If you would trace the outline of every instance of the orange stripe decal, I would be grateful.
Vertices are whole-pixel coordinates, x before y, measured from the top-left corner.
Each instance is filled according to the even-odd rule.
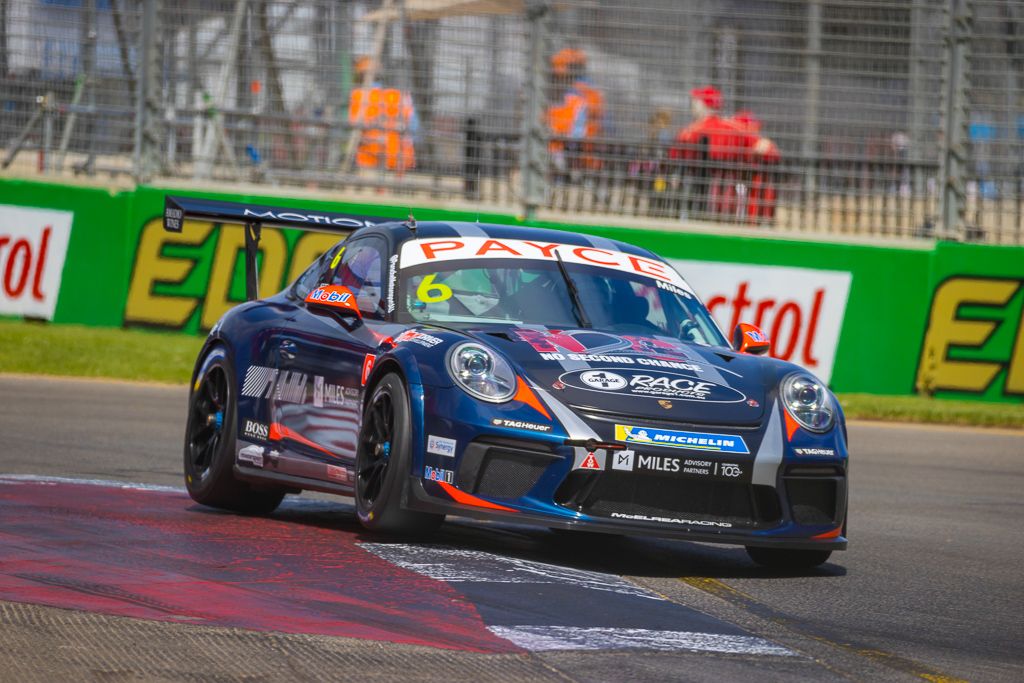
[[[818,540],[822,540],[836,538],[840,536],[842,528],[838,527],[831,531],[820,534],[812,537],[812,539]]]
[[[449,496],[456,502],[467,505],[484,508],[503,511],[516,512],[513,508],[502,506],[485,500],[464,492],[460,490],[452,485],[442,481],[436,481]]]
[[[532,407],[551,421],[551,416],[544,405],[540,401],[536,395],[523,380],[521,377],[517,377],[517,392],[513,398]]]
[[[791,441],[795,432],[799,427],[798,423],[791,417],[784,407],[783,410],[786,426],[787,440]]]
[[[339,456],[322,446],[308,439],[288,428],[278,423],[271,423],[269,431],[269,440],[274,441],[279,441],[283,439],[288,439],[302,444],[319,451],[331,457],[337,458]]]

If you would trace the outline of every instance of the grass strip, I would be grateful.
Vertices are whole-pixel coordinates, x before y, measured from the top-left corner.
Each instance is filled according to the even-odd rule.
[[[182,384],[190,382],[192,367],[204,339],[189,335],[138,330],[127,330],[18,321],[0,321],[0,372],[109,378]]]
[[[138,330],[127,330],[6,320],[0,320],[0,372],[109,378],[181,384],[189,382],[194,362],[203,340],[189,335]],[[927,398],[914,396],[885,396],[865,394],[839,394],[847,418],[960,425],[1024,428],[1024,404],[992,403]]]
[[[885,396],[866,394],[839,394],[838,398],[848,419],[861,419],[977,426],[1024,428],[1024,403],[997,403],[943,399],[914,396]]]

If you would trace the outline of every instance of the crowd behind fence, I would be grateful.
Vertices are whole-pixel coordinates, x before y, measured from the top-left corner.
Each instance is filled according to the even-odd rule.
[[[425,198],[539,215],[629,216],[667,225],[686,220],[781,231],[1024,243],[1024,2],[1017,0],[494,0],[480,3],[450,0],[175,0],[7,0],[0,5],[0,166],[18,173],[124,175],[140,182],[171,178],[317,188],[392,202]]]

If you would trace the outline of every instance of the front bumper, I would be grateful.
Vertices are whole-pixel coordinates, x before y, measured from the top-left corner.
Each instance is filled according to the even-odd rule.
[[[600,469],[581,469],[581,448],[565,444],[568,436],[557,423],[547,432],[499,428],[492,407],[464,401],[460,392],[439,391],[426,400],[422,441],[440,432],[455,445],[454,453],[442,454],[420,449],[403,500],[408,509],[533,525],[628,535],[644,535],[707,542],[799,549],[846,549],[845,522],[847,503],[846,451],[838,428],[833,436],[796,435],[801,446],[828,443],[829,458],[795,454],[792,435],[768,434],[768,424],[745,428],[741,433],[750,448],[749,455],[703,453],[687,449],[636,445],[637,466],[626,471],[614,468],[610,452],[600,453]],[[773,477],[752,479],[756,449],[771,440],[779,454]],[[659,462],[659,468],[640,471],[639,458],[645,453]],[[540,421],[538,416],[524,415],[509,404],[503,417]],[[612,431],[590,422],[606,441],[612,441]],[[699,476],[691,466],[699,462],[706,466]],[[728,477],[719,465],[732,461]],[[668,472],[668,461],[677,460],[675,472]],[[439,416],[460,415],[459,421]]]

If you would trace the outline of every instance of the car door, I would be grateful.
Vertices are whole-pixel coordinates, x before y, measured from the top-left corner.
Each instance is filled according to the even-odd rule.
[[[337,262],[321,283],[347,286],[355,297],[361,316],[332,314],[329,310],[297,300],[293,323],[280,334],[277,356],[278,381],[275,396],[275,409],[279,433],[291,454],[329,466],[303,469],[301,476],[329,479],[337,483],[350,484],[360,420],[363,374],[382,336],[377,328],[386,323],[387,315],[384,294],[386,243],[380,236],[367,236],[346,242]]]

